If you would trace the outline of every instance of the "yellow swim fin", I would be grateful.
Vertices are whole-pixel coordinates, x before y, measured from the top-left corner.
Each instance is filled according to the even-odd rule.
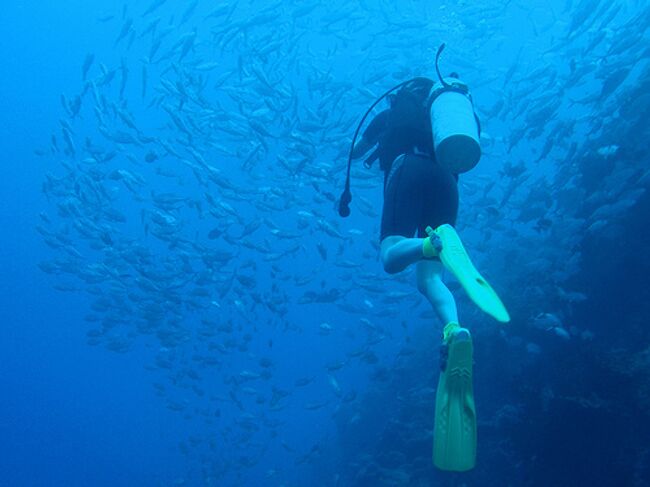
[[[428,236],[434,234],[439,237],[442,247],[439,257],[446,268],[453,273],[474,303],[483,311],[499,321],[504,322],[510,321],[510,317],[505,307],[499,297],[491,286],[478,272],[471,261],[454,227],[448,224],[444,224],[433,230],[430,226],[426,229]]]
[[[440,375],[436,396],[433,447],[433,461],[435,466],[441,470],[462,472],[474,468],[476,461],[477,435],[476,414],[473,395],[472,372],[473,347],[469,331],[460,327],[457,323],[449,323],[445,328],[445,346],[447,350],[446,363]]]

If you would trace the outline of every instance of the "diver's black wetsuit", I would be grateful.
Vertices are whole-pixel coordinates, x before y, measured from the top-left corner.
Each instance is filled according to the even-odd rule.
[[[431,137],[430,127],[415,131],[407,126],[392,128],[389,135],[387,131],[390,110],[385,110],[375,117],[363,134],[363,138],[372,145],[379,143],[378,150],[369,157],[379,158],[381,167],[385,171],[384,188],[384,204],[382,214],[380,241],[389,236],[399,235],[412,238],[416,232],[419,237],[426,236],[425,227],[430,226],[434,228],[445,223],[455,225],[458,209],[457,175],[453,175],[448,169],[436,162]]]

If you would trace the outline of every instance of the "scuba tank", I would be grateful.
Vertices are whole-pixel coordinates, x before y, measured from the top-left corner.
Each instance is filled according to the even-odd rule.
[[[436,70],[439,80],[432,89],[429,99],[431,123],[434,140],[434,151],[438,162],[449,169],[454,174],[460,174],[468,171],[477,165],[481,156],[481,150],[479,140],[480,129],[479,122],[474,110],[471,95],[466,84],[456,77],[442,78],[438,65],[439,56],[446,45],[442,44],[439,49],[436,56]]]
[[[479,140],[480,128],[479,121],[474,111],[471,96],[466,85],[456,78],[452,77],[445,79],[441,76],[438,65],[440,56],[445,46],[444,42],[438,49],[435,60],[435,67],[440,83],[435,83],[427,99],[429,108],[434,139],[434,150],[437,161],[449,168],[454,175],[465,172],[476,166],[481,156]],[[424,80],[418,77],[400,83],[383,94],[371,105],[362,118],[355,131],[349,151],[345,188],[339,200],[338,212],[341,217],[347,217],[350,213],[349,205],[352,199],[350,188],[350,175],[352,156],[358,134],[366,119],[375,106],[394,91],[410,83]]]

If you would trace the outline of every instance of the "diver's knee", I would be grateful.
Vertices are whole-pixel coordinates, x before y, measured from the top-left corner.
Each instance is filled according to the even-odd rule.
[[[385,257],[386,256],[382,255],[382,263],[384,271],[389,274],[395,274],[399,272],[399,270],[396,266],[393,260]]]
[[[389,274],[395,274],[401,271],[397,267],[395,258],[391,254],[391,247],[387,246],[381,249],[380,258],[384,271]]]

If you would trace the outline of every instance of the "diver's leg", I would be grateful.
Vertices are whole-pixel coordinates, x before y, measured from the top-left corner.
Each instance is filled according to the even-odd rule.
[[[413,172],[414,167],[412,161],[407,161],[408,156],[400,156],[394,161],[385,186],[381,225],[380,248],[381,260],[385,271],[391,275],[402,271],[412,264],[423,258],[422,244],[423,238],[412,238],[417,229],[418,216],[421,212],[421,197],[414,191],[415,185],[418,181],[417,174]]]
[[[385,237],[381,242],[380,253],[383,266],[385,271],[390,274],[394,274],[400,272],[410,265],[419,261],[423,258],[423,238],[409,238],[397,235]]]
[[[423,260],[418,263],[416,268],[418,289],[429,301],[444,325],[453,322],[458,323],[458,315],[457,308],[454,297],[442,280],[443,264],[437,260]]]

